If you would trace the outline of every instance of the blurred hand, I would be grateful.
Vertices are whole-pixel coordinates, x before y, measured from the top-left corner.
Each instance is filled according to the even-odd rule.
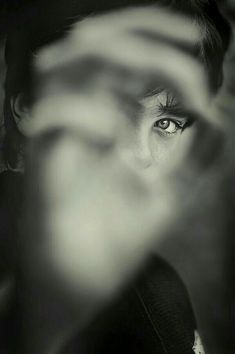
[[[86,304],[82,311],[91,312],[102,303],[113,297],[148,256],[156,243],[160,242],[169,226],[180,213],[182,202],[179,198],[177,188],[162,170],[146,176],[129,164],[116,148],[117,136],[125,129],[128,112],[122,102],[137,101],[148,89],[160,84],[172,87],[182,99],[186,108],[202,116],[208,105],[209,96],[203,69],[190,54],[192,48],[199,38],[199,29],[187,19],[155,8],[134,8],[99,16],[90,17],[78,23],[65,39],[43,49],[35,58],[36,102],[29,114],[29,118],[20,122],[20,128],[29,139],[29,158],[26,168],[29,172],[28,187],[28,201],[29,235],[33,234],[27,242],[32,273],[38,268],[50,281],[54,276],[59,279],[76,302]]]

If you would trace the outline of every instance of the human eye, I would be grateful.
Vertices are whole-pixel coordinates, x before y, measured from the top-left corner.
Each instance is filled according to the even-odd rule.
[[[153,126],[153,130],[157,132],[161,133],[165,135],[174,135],[174,134],[182,132],[187,122],[186,120],[179,120],[175,118],[163,118],[154,122]]]

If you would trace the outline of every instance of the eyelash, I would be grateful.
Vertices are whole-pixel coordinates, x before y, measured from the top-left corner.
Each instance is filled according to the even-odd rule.
[[[162,134],[167,135],[172,135],[176,134],[180,129],[182,132],[186,124],[187,123],[180,122],[172,118],[163,118],[154,122],[153,128],[156,129],[162,133]],[[174,132],[168,132],[165,130],[169,128],[170,124],[170,123],[174,123],[176,127]],[[163,123],[163,122],[167,121],[169,124],[165,129],[163,127],[159,127],[159,124]]]

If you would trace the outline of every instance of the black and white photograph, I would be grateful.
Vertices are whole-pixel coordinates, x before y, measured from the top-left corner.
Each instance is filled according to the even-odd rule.
[[[0,354],[235,354],[235,298],[233,288],[233,237],[235,233],[235,10],[235,0],[0,0]]]

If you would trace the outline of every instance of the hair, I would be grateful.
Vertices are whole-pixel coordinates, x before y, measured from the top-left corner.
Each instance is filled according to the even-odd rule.
[[[7,34],[5,55],[7,66],[7,71],[5,83],[5,93],[4,116],[5,136],[3,144],[3,154],[6,165],[14,168],[17,164],[19,152],[24,144],[24,138],[19,131],[17,127],[10,103],[11,99],[20,93],[23,93],[25,98],[30,97],[31,86],[32,56],[35,53],[43,46],[52,42],[64,36],[74,23],[87,16],[125,7],[134,6],[157,5],[171,9],[181,14],[185,14],[193,18],[194,21],[199,24],[201,31],[201,39],[199,44],[197,58],[202,61],[206,68],[209,78],[210,85],[213,92],[217,92],[222,83],[223,75],[222,66],[225,54],[229,45],[231,33],[229,24],[219,11],[217,4],[215,0],[157,0],[153,1],[147,0],[104,0],[100,1],[88,0],[50,0],[50,2],[44,0],[30,1],[22,0],[20,1],[12,0],[8,6]]]

